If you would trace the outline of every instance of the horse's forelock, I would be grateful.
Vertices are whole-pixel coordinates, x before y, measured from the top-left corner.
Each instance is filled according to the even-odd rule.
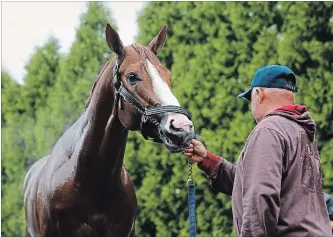
[[[144,66],[147,71],[148,66],[147,64],[147,60],[149,60],[151,64],[152,64],[158,69],[164,68],[158,60],[155,54],[150,50],[148,48],[141,45],[137,43],[132,44],[132,46],[135,50],[139,56],[141,62]]]

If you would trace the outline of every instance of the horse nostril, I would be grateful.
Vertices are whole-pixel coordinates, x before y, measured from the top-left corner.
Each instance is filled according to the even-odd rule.
[[[174,124],[175,120],[173,119],[171,119],[170,122],[170,131],[178,132],[183,130],[181,129],[183,128],[176,126],[178,125]]]
[[[181,123],[183,122],[178,123],[173,119],[171,119],[170,122],[170,131],[177,132],[190,132],[193,128],[193,124],[191,123],[185,122]]]
[[[170,119],[170,127],[171,131],[172,129],[176,130],[176,128],[173,124],[174,120],[173,118],[171,121]]]

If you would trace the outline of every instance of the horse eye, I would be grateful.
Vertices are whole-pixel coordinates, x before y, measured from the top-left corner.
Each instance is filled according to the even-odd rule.
[[[128,82],[130,83],[128,84],[134,85],[140,81],[141,81],[140,79],[136,73],[131,72],[129,73],[128,73],[126,77]]]

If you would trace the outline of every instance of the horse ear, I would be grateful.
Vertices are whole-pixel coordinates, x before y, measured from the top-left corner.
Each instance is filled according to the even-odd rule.
[[[112,28],[110,24],[107,24],[105,32],[106,34],[106,40],[109,47],[109,48],[119,56],[120,56],[123,54],[124,50],[124,46],[117,32]]]
[[[166,40],[167,34],[167,29],[165,24],[163,27],[155,38],[151,41],[147,47],[154,52],[155,56],[156,55],[160,52],[164,45]]]

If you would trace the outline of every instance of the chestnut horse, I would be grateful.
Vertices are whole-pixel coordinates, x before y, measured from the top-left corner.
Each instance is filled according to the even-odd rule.
[[[123,164],[124,155],[128,131],[140,131],[145,138],[152,138],[157,142],[163,143],[170,152],[178,152],[184,150],[194,136],[193,126],[188,111],[180,107],[178,101],[171,91],[171,74],[160,62],[156,56],[164,45],[166,38],[166,27],[164,26],[156,37],[145,47],[137,43],[124,47],[117,32],[108,24],[106,28],[106,40],[111,50],[117,55],[109,60],[94,83],[84,111],[80,117],[58,140],[51,153],[38,161],[32,166],[25,177],[24,188],[24,201],[26,220],[26,236],[39,237],[85,237],[134,236],[135,217],[137,203],[134,186]]]

